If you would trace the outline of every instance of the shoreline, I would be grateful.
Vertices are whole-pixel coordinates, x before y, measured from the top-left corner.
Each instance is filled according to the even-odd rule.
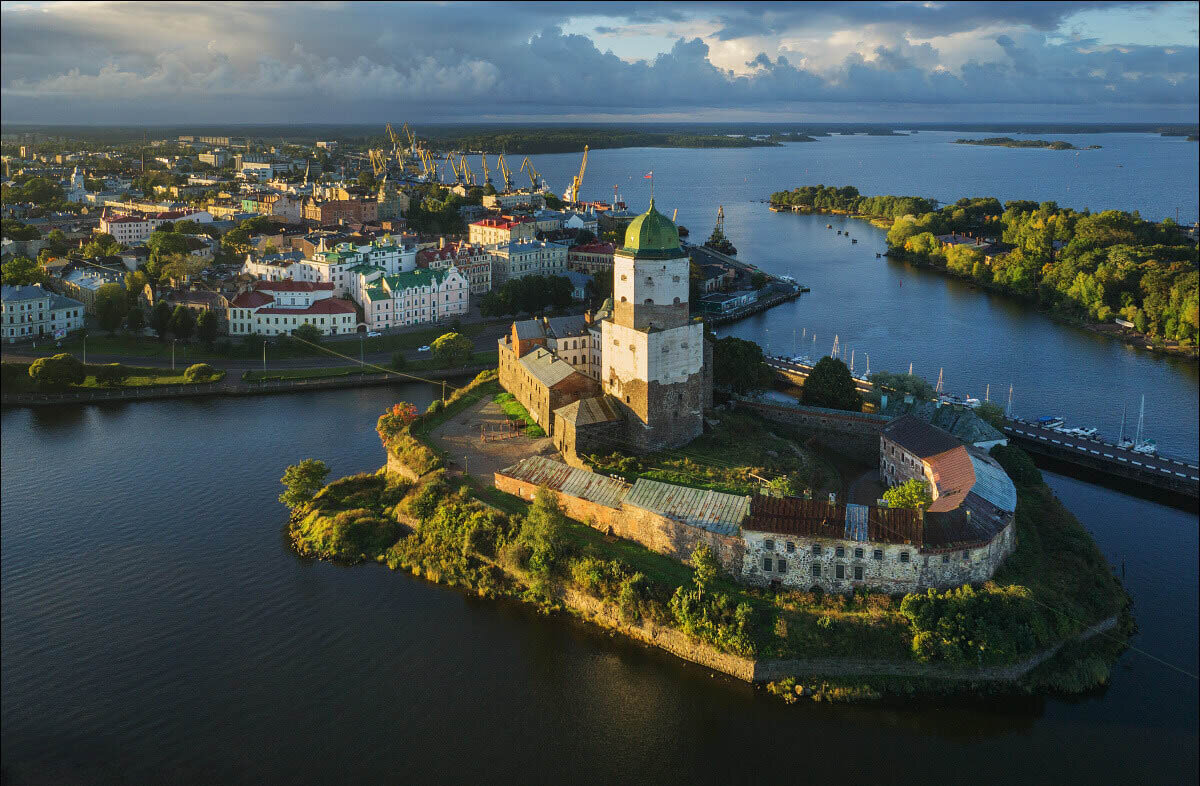
[[[1044,314],[1060,324],[1068,325],[1119,340],[1135,349],[1163,356],[1195,361],[1200,361],[1200,347],[1186,347],[1162,345],[1149,336],[1114,324],[1091,322],[1039,307],[1031,303],[1029,298],[994,285],[973,280],[921,260],[893,253],[895,249],[890,248],[881,255],[893,260],[906,262],[915,266],[964,283],[987,292],[1013,299],[1038,313]],[[865,221],[881,229],[886,229],[895,222],[889,217],[850,213],[844,210],[815,208],[805,208],[796,209],[791,206],[780,206],[768,203],[771,212],[788,212],[811,215],[833,215]]]

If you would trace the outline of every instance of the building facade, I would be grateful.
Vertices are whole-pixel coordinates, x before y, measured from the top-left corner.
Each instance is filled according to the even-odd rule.
[[[382,269],[362,266],[354,269],[357,279],[358,302],[362,305],[367,330],[382,330],[386,328],[435,323],[460,319],[468,315],[470,304],[470,285],[466,278],[454,267],[439,270],[419,269],[387,276]]]
[[[493,257],[484,247],[467,243],[448,243],[442,238],[436,248],[423,249],[417,253],[417,266],[434,270],[443,270],[454,266],[469,281],[471,295],[477,297],[490,292],[492,288],[492,277]]]
[[[497,289],[509,280],[534,275],[563,275],[566,271],[568,246],[562,244],[546,241],[520,241],[490,246],[486,248],[493,260],[492,267],[492,286]]]
[[[329,336],[357,331],[357,310],[353,302],[334,297],[334,287],[327,283],[281,281],[277,282],[257,282],[252,290],[238,294],[230,303],[228,313],[229,335],[244,335],[257,334],[267,336],[291,334],[300,325],[312,324]]]
[[[38,285],[9,286],[4,284],[0,298],[0,335],[9,343],[25,340],[36,340],[42,337],[50,338],[59,337],[84,326],[85,311],[83,303],[47,290]]]
[[[596,242],[588,244],[571,247],[568,252],[567,265],[568,270],[595,276],[606,275],[611,275],[614,263],[615,246],[611,243]]]
[[[519,241],[533,241],[537,231],[536,224],[530,218],[522,216],[502,216],[500,217],[490,217],[471,223],[468,227],[468,242],[474,245],[489,246],[499,244],[507,244]]]

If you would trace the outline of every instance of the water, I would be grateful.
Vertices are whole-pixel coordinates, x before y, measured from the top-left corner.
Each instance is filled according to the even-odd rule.
[[[376,468],[384,458],[371,422],[400,396],[424,405],[433,396],[423,385],[272,397],[94,406],[62,411],[6,410],[3,414],[3,761],[14,782],[326,783],[339,779],[414,782],[625,782],[636,773],[651,783],[742,781],[747,767],[770,766],[790,779],[802,761],[806,777],[832,778],[847,772],[888,772],[890,781],[952,780],[969,769],[987,782],[1001,773],[979,765],[1004,759],[1004,780],[1184,782],[1196,774],[1196,682],[1134,653],[1125,654],[1107,691],[1078,701],[1035,700],[881,707],[786,706],[760,691],[564,618],[542,618],[517,605],[482,601],[372,565],[347,568],[298,559],[280,536],[286,513],[275,500],[284,466],[307,456],[323,456],[336,476]],[[1107,554],[1127,557],[1128,584],[1138,604],[1139,646],[1196,672],[1196,528],[1190,515],[1062,478],[1051,479],[1057,491],[1091,526]],[[896,751],[922,764],[910,769]]]
[[[944,368],[946,391],[983,398],[990,384],[991,399],[1005,406],[1010,385],[1014,387],[1013,414],[1029,417],[1058,413],[1074,426],[1095,427],[1115,439],[1120,428],[1122,405],[1128,406],[1129,428],[1135,427],[1141,395],[1146,394],[1146,429],[1163,453],[1196,459],[1200,414],[1199,377],[1195,362],[1157,356],[1108,337],[1057,323],[1013,298],[985,293],[961,281],[874,256],[885,249],[884,232],[863,221],[827,216],[771,213],[763,202],[773,192],[807,184],[854,185],[864,194],[913,194],[949,201],[965,196],[1051,200],[1076,208],[1137,210],[1149,218],[1173,217],[1177,203],[1186,224],[1197,218],[1197,144],[1145,134],[1068,135],[1075,146],[1101,144],[1102,150],[1072,152],[953,145],[960,132],[923,132],[909,137],[836,136],[782,147],[720,150],[632,149],[591,151],[582,196],[588,199],[611,199],[614,182],[632,209],[642,210],[649,197],[648,170],[655,173],[657,206],[693,231],[690,240],[699,243],[712,231],[718,203],[725,205],[726,231],[742,258],[774,274],[790,275],[813,290],[798,300],[716,331],[753,340],[776,354],[829,354],[836,334],[847,359],[854,348],[857,371],[864,369],[868,353],[872,370],[913,371],[933,381]],[[535,165],[552,186],[563,189],[579,165],[579,156],[537,156]],[[858,244],[835,233],[847,229]],[[798,338],[816,333],[816,344]]]
[[[845,707],[784,704],[754,689],[568,619],[540,617],[517,605],[482,601],[371,565],[348,568],[299,560],[285,546],[278,480],[285,466],[312,455],[328,461],[335,476],[376,468],[383,462],[373,419],[399,397],[426,406],[432,389],[408,386],[256,398],[176,401],[3,412],[0,554],[3,605],[0,668],[3,767],[13,783],[325,783],[337,780],[421,782],[738,782],[763,771],[784,781],[834,779],[895,781],[1064,782],[1194,783],[1197,776],[1197,681],[1134,651],[1122,656],[1108,689],[1078,700],[1040,699]],[[908,159],[890,173],[886,157],[927,143],[921,139],[840,138],[768,151],[598,151],[591,156],[585,196],[604,196],[600,183],[627,172],[631,198],[649,168],[657,172],[660,205],[706,235],[718,202],[725,201],[729,234],[747,258],[813,286],[797,303],[728,328],[783,352],[801,326],[871,353],[872,368],[906,369],[909,357],[930,378],[944,365],[949,390],[974,393],[1015,382],[1017,411],[1035,414],[1048,407],[1105,428],[1145,388],[1149,427],[1164,449],[1196,455],[1196,369],[1050,322],[1009,301],[874,257],[873,229],[855,222],[856,246],[838,244],[824,221],[770,213],[753,199],[802,182],[857,183],[864,192],[909,192],[940,196],[947,178],[915,175]],[[1194,675],[1197,664],[1197,516],[1063,477],[1047,476],[1057,493],[1091,530],[1112,564],[1124,563],[1140,629],[1134,645]],[[1195,147],[1103,134],[1104,150],[1164,158],[1157,166],[1163,200],[1195,198]],[[1060,199],[1054,172],[1005,193],[985,185],[1008,170],[952,172],[970,193]],[[1088,206],[1155,209],[1154,189],[1115,188],[1097,176]],[[537,159],[552,182],[579,162],[576,156]],[[962,147],[941,145],[939,156],[1045,153]],[[810,181],[792,172],[805,160],[828,168]],[[870,160],[873,180],[853,176],[857,160]]]

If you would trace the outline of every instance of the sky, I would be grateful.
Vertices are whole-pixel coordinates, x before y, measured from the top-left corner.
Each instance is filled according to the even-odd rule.
[[[989,2],[635,3],[618,1],[561,3],[115,2],[0,3],[0,107],[5,123],[126,124],[635,121],[956,122],[1196,122],[1199,107],[1197,2]]]

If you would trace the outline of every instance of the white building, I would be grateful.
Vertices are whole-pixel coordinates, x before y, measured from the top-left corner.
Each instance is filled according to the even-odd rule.
[[[381,268],[355,267],[357,297],[363,308],[364,318],[368,330],[378,330],[393,327],[441,322],[464,317],[469,312],[470,294],[470,283],[454,266],[443,270],[419,269],[387,276]]]
[[[118,243],[128,244],[145,242],[155,230],[164,223],[188,220],[204,224],[213,222],[213,216],[207,211],[187,210],[177,210],[152,213],[110,213],[106,210],[100,221],[100,232],[111,234]]]
[[[545,241],[518,242],[489,246],[487,250],[493,258],[492,271],[492,288],[498,288],[510,279],[520,278],[531,275],[564,275],[567,269],[568,245]]]
[[[26,339],[36,339],[40,337],[59,337],[84,326],[84,307],[83,303],[43,289],[40,285],[9,286],[5,284],[0,295],[0,335],[10,343]]]
[[[354,283],[349,269],[362,265],[382,268],[386,275],[395,275],[416,270],[416,245],[408,246],[394,240],[390,236],[359,247],[349,243],[340,243],[332,250],[321,249],[314,253],[312,259],[303,260],[294,266],[293,275],[294,280],[333,283],[335,296],[341,296],[349,292]]]
[[[353,302],[335,297],[333,284],[289,281],[272,282],[257,282],[252,290],[237,295],[230,303],[228,314],[229,333],[234,336],[256,334],[267,336],[289,334],[302,325],[311,324],[327,334],[333,335],[356,332],[358,322],[357,310]]]

